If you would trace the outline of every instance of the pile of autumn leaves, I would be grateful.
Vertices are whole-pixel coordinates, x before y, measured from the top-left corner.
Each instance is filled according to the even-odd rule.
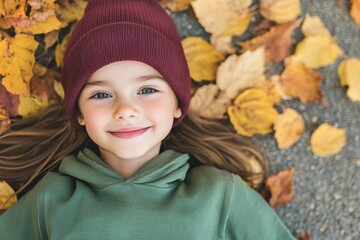
[[[315,69],[332,64],[344,54],[321,20],[315,16],[306,16],[300,19],[301,7],[300,0],[259,0],[259,6],[252,6],[252,0],[160,0],[164,6],[172,11],[180,11],[192,8],[199,22],[211,36],[210,43],[199,37],[186,37],[182,42],[189,65],[192,79],[195,81],[191,109],[203,116],[217,118],[226,116],[239,134],[250,137],[257,133],[263,135],[273,132],[280,149],[289,148],[300,139],[305,131],[305,124],[301,115],[294,109],[284,107],[280,113],[274,106],[281,106],[282,101],[289,99],[296,98],[305,103],[325,102],[320,86],[323,76]],[[5,130],[10,123],[11,117],[19,115],[25,118],[64,96],[58,80],[58,69],[49,69],[37,63],[35,53],[39,44],[35,39],[35,35],[44,34],[44,49],[55,48],[55,60],[57,67],[61,67],[63,53],[70,35],[66,35],[59,44],[59,31],[81,18],[87,1],[55,0],[6,0],[0,2],[0,44],[0,74],[2,78],[0,88],[0,131]],[[327,123],[322,123],[311,135],[311,149],[316,155],[326,157],[341,151],[346,142],[346,129],[337,128]],[[274,207],[281,207],[293,198],[292,176],[295,169],[288,169],[268,178],[266,185],[271,193],[270,204]],[[348,87],[347,94],[352,101],[360,101],[360,59],[345,57],[338,68],[341,85]],[[237,42],[238,48],[234,48],[232,41],[233,37],[243,34],[251,24],[254,14],[261,14],[265,21],[255,27],[261,34],[245,42]],[[283,62],[285,67],[279,75],[265,76],[265,64],[271,62]],[[291,52],[292,42],[291,33],[300,26],[305,38],[296,45],[295,53]],[[357,24],[360,24],[360,0],[353,0],[351,14]],[[13,191],[4,182],[0,182],[0,203]]]

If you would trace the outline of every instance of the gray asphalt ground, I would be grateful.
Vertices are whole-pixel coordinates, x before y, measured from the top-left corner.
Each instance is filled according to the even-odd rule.
[[[329,106],[318,104],[304,104],[297,100],[285,101],[283,105],[297,110],[305,119],[307,130],[303,137],[294,146],[286,150],[279,150],[272,134],[265,136],[257,136],[252,138],[266,154],[268,158],[270,167],[270,175],[295,166],[296,172],[293,180],[295,187],[295,199],[283,207],[276,210],[279,215],[291,232],[296,236],[297,232],[304,231],[311,234],[312,239],[336,240],[341,239],[350,240],[360,240],[360,127],[360,102],[356,103],[350,101],[346,95],[346,89],[340,86],[337,74],[337,68],[342,58],[335,63],[323,68],[317,69],[325,78],[321,86]],[[360,27],[353,22],[349,16],[350,0],[302,0],[302,17],[306,14],[317,15],[322,19],[347,56],[360,58]],[[315,156],[309,148],[311,134],[317,126],[325,122],[347,130],[347,144],[341,152],[330,157],[323,158]],[[208,35],[188,12],[181,12],[172,15],[179,29],[181,37],[192,36],[201,36],[208,40]],[[268,69],[268,73],[279,73],[281,66],[271,65]],[[293,41],[298,42],[302,37],[300,33],[295,31]],[[243,38],[248,38],[251,34],[251,29],[245,34]],[[254,24],[258,21],[260,17],[254,17]]]

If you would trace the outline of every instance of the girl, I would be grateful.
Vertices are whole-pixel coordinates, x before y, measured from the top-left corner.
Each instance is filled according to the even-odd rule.
[[[260,196],[240,179],[239,175],[251,186],[256,187],[265,176],[265,165],[261,154],[251,145],[225,127],[223,123],[206,120],[188,112],[191,82],[181,43],[175,25],[156,0],[90,0],[83,18],[74,29],[65,54],[62,72],[62,82],[65,93],[64,109],[69,122],[60,106],[53,106],[38,116],[15,123],[0,139],[0,177],[22,190],[36,178],[43,178],[13,206],[0,216],[0,239],[285,239],[294,239],[274,212]],[[50,168],[55,170],[43,176]]]

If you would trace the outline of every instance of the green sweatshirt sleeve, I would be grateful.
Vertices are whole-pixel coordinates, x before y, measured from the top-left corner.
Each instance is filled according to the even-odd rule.
[[[258,193],[249,187],[237,176],[233,176],[233,191],[229,209],[228,217],[225,232],[225,239],[247,239],[251,240],[253,239],[260,240],[264,239],[269,240],[296,240],[285,226],[271,207],[264,200]]]
[[[0,239],[7,239],[26,240],[31,239],[35,240],[39,239],[43,239],[40,234],[39,227],[40,220],[39,218],[40,212],[38,199],[37,195],[39,186],[36,186],[35,188],[20,199],[17,203],[12,206],[1,215],[0,216]]]

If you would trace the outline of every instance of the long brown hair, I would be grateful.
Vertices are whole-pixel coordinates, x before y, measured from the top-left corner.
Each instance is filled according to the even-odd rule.
[[[72,154],[85,147],[89,147],[92,143],[83,127],[77,127],[70,123],[61,104],[54,104],[35,116],[13,122],[8,130],[0,135],[0,180],[5,180],[19,193],[35,179],[40,177],[60,164],[61,160],[67,155]],[[251,186],[255,188],[261,184],[266,176],[266,163],[262,153],[247,139],[237,134],[222,120],[213,120],[200,117],[193,113],[189,113],[181,123],[173,129],[163,144],[163,148],[169,148],[188,153],[203,164],[210,165],[233,172],[241,177]]]

